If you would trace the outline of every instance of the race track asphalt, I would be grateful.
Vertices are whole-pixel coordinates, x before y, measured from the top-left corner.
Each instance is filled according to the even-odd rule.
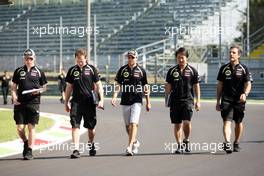
[[[58,175],[64,176],[85,175],[95,175],[99,176],[104,175],[155,175],[159,176],[164,175],[188,175],[205,176],[209,175],[220,176],[226,175],[239,176],[263,175],[264,165],[264,108],[264,104],[248,104],[246,108],[245,128],[241,143],[242,151],[238,153],[227,154],[219,149],[214,153],[216,144],[223,142],[222,131],[222,121],[219,113],[215,111],[215,103],[202,102],[202,108],[200,112],[194,112],[192,123],[193,129],[191,137],[191,142],[201,146],[194,149],[190,154],[178,155],[172,154],[171,150],[175,141],[173,134],[173,127],[170,123],[169,114],[169,109],[164,107],[163,101],[152,101],[152,108],[151,112],[147,112],[143,109],[141,115],[138,137],[141,143],[139,154],[132,157],[128,157],[124,156],[127,143],[127,136],[123,122],[121,107],[114,108],[110,105],[110,101],[106,100],[104,111],[100,110],[97,111],[97,117],[98,121],[96,129],[96,136],[95,140],[100,148],[97,152],[97,156],[93,157],[89,156],[86,150],[80,159],[68,159],[71,153],[70,149],[66,149],[50,148],[43,151],[34,151],[35,159],[30,161],[23,161],[20,154],[0,159],[0,176],[31,176],[35,175],[39,176],[43,175],[47,176]],[[45,112],[67,115],[62,104],[56,99],[52,98],[43,98],[40,111]],[[87,140],[87,136],[82,134],[81,143],[85,144]],[[3,108],[12,108],[12,105],[0,105]]]

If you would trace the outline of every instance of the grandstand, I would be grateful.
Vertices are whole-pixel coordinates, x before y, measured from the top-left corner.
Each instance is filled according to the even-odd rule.
[[[165,27],[168,26],[190,25],[194,26],[200,24],[210,16],[217,12],[218,8],[218,0],[211,1],[207,0],[191,1],[175,0],[110,0],[102,1],[94,1],[91,5],[91,18],[95,13],[99,33],[97,36],[97,52],[100,58],[110,55],[114,58],[113,61],[117,61],[116,57],[131,48],[136,48],[168,38],[165,34]],[[16,5],[9,7],[1,6],[0,12],[1,16],[0,23],[0,57],[11,58],[17,57],[20,58],[22,52],[26,47],[27,19],[29,19],[29,46],[35,49],[39,57],[44,58],[49,58],[48,60],[42,59],[43,63],[38,63],[48,70],[53,63],[50,58],[59,57],[59,34],[41,36],[35,33],[34,29],[38,27],[47,27],[47,25],[54,27],[59,27],[61,16],[63,23],[63,27],[86,27],[86,10],[84,1],[74,1],[74,4],[61,4],[54,3],[48,4],[16,6]],[[64,35],[62,40],[63,42],[63,56],[65,64],[72,56],[76,48],[82,47],[86,47],[86,40],[85,36],[80,37],[77,33],[76,35]],[[93,46],[93,39],[94,35],[92,33],[91,38],[91,46]],[[223,1],[223,6],[230,1]],[[90,24],[93,26],[93,19]],[[101,64],[106,65],[103,61]],[[182,36],[176,36],[179,38]]]
[[[93,0],[91,4],[91,60],[93,60],[94,46],[94,31],[97,30],[96,39],[96,50],[99,69],[103,72],[115,72],[118,66],[124,63],[123,55],[129,49],[134,48],[139,51],[140,61],[150,74],[156,75],[163,78],[168,68],[175,63],[173,52],[175,48],[182,45],[187,46],[191,51],[191,61],[208,64],[208,69],[206,74],[208,82],[215,82],[215,70],[219,65],[219,58],[214,53],[212,48],[208,47],[210,43],[202,43],[202,38],[209,38],[209,36],[193,36],[187,33],[174,35],[166,34],[166,29],[179,26],[199,27],[204,26],[208,28],[215,27],[219,15],[219,11],[237,5],[238,0],[127,0]],[[0,59],[5,61],[1,64],[0,69],[12,70],[22,63],[21,55],[23,51],[27,46],[27,23],[29,23],[29,47],[33,48],[36,52],[38,57],[38,64],[44,69],[50,71],[58,71],[59,67],[60,47],[60,36],[58,32],[54,32],[53,30],[60,27],[60,17],[62,20],[62,26],[68,29],[74,28],[78,31],[62,34],[62,54],[63,66],[67,68],[74,63],[73,56],[75,48],[86,47],[86,38],[85,31],[80,30],[86,27],[86,0],[68,0],[64,1],[56,0],[45,1],[35,0],[35,4],[25,0],[25,5],[16,0],[13,6],[0,6]],[[261,43],[252,48],[251,58],[253,59],[251,67],[259,67],[252,72],[254,77],[261,81],[261,69],[264,68],[263,63],[263,40],[261,47]],[[229,43],[222,43],[222,64],[227,57],[227,47]],[[40,28],[45,28],[48,33],[48,27],[52,27],[51,34],[40,34]],[[217,44],[216,34],[212,40]],[[96,14],[96,29],[93,23]]]

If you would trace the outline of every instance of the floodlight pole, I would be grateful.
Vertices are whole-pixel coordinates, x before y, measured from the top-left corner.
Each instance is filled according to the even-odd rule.
[[[91,9],[90,4],[91,6],[90,1],[90,0],[85,1],[87,2],[86,6],[87,4],[87,32],[88,30],[87,35],[87,48],[86,46],[87,50],[87,57],[90,61],[90,30],[91,32],[90,28],[91,30],[90,25],[91,27],[90,22]]]
[[[96,14],[94,14],[94,29],[93,27],[94,33],[94,65],[97,66],[97,51],[95,50],[97,50],[96,46],[97,42],[96,39],[97,41],[96,35],[97,35],[96,31],[97,33],[96,28]]]
[[[221,12],[221,5],[222,5],[220,1],[219,2],[219,31],[218,29],[219,35],[219,68],[221,66],[222,62],[221,47],[222,40],[221,42],[222,25],[221,18],[222,18],[221,15],[222,15]]]
[[[250,57],[250,37],[249,39],[250,33],[250,4],[249,0],[247,0],[247,22],[246,20],[247,26],[247,56]]]
[[[62,16],[60,16],[60,56],[59,60],[60,58],[59,65],[59,72],[61,70],[63,66],[62,65],[62,39],[63,27]]]
[[[29,18],[27,18],[27,44],[26,45],[28,49],[29,47]]]

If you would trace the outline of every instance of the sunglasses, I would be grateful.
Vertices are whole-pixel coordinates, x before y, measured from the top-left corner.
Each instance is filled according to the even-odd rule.
[[[128,59],[134,59],[137,58],[131,55],[128,55]]]
[[[30,57],[26,57],[25,60],[31,60],[32,62],[33,58]]]

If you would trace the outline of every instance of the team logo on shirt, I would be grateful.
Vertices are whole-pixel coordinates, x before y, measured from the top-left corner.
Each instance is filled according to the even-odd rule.
[[[22,77],[26,75],[26,72],[25,71],[21,71],[20,73],[20,77],[21,75]]]
[[[236,74],[236,76],[240,76],[238,77],[242,76],[243,72],[243,70],[241,69],[237,69]]]
[[[129,74],[128,72],[124,72],[123,76],[126,78],[130,75]]]
[[[173,77],[178,78],[179,77],[179,73],[178,72],[174,72],[173,75]]]
[[[185,70],[184,76],[186,77],[190,77],[191,75],[191,71],[189,70]]]
[[[135,78],[139,78],[140,76],[140,74],[134,73],[134,76]]]
[[[79,71],[76,71],[72,74],[76,77],[79,76],[80,72],[79,74]]]
[[[32,75],[33,77],[37,76],[37,72],[36,71],[32,71],[31,73],[31,77]]]
[[[85,70],[84,74],[86,75],[90,75],[90,70]]]
[[[139,78],[141,74],[140,73],[139,71],[135,71],[134,73],[134,77],[135,77]]]
[[[230,76],[231,75],[231,71],[230,70],[226,70],[225,73],[226,76]]]

